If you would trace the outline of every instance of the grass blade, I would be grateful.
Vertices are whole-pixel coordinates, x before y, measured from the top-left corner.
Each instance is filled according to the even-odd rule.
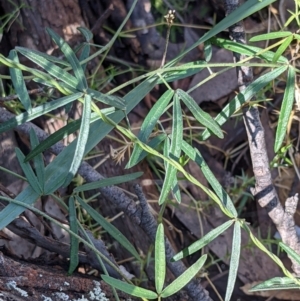
[[[88,87],[87,80],[86,80],[84,72],[80,63],[75,54],[69,45],[57,34],[52,30],[52,29],[48,28],[46,30],[53,40],[64,54],[66,58],[70,64],[77,80],[78,84],[77,89],[81,91],[85,91]]]
[[[276,63],[279,58],[289,46],[294,38],[294,36],[292,35],[290,36],[285,39],[284,40],[280,46],[277,50],[273,58],[272,62],[275,63]]]
[[[296,261],[299,265],[300,263],[300,255],[297,253],[291,248],[282,242],[279,242],[279,246],[289,255],[289,257]]]
[[[181,275],[177,278],[161,292],[161,297],[166,298],[174,294],[180,290],[187,284],[192,280],[202,267],[207,259],[207,255],[205,254],[199,259],[189,268]]]
[[[88,137],[90,125],[91,109],[91,96],[87,94],[85,94],[82,118],[79,135],[78,134],[76,148],[74,153],[73,158],[71,165],[69,169],[69,172],[63,185],[63,186],[67,186],[71,181],[75,174],[76,174],[79,167],[84,156],[85,148]]]
[[[293,34],[292,33],[288,31],[284,31],[280,32],[273,32],[265,34],[258,35],[253,37],[248,41],[253,42],[254,42],[266,40],[270,40],[275,39],[284,38],[289,36]]]
[[[129,284],[120,280],[111,277],[106,275],[101,275],[101,278],[108,284],[130,295],[142,298],[151,299],[157,299],[158,295],[155,292]]]
[[[141,127],[140,131],[138,135],[138,139],[143,142],[146,143],[149,137],[162,114],[163,114],[171,99],[174,94],[174,90],[167,90],[158,100],[151,109],[149,113],[147,115]],[[129,161],[126,166],[126,168],[130,168],[137,164],[139,158],[142,152],[142,149],[137,145],[135,145],[131,156]]]
[[[69,275],[73,273],[77,267],[79,262],[78,254],[79,250],[79,241],[75,236],[71,234],[70,237],[70,262],[68,272]],[[70,230],[77,234],[78,234],[78,226],[77,221],[75,203],[74,198],[72,195],[69,199],[69,216]]]
[[[165,249],[164,232],[164,228],[162,223],[161,222],[158,226],[156,234],[155,245],[155,283],[156,291],[159,295],[162,291],[165,279],[166,271],[166,258]]]
[[[284,94],[281,108],[279,118],[275,141],[274,148],[276,154],[279,150],[283,142],[285,136],[288,123],[291,113],[294,101],[295,91],[295,71],[294,69],[291,65],[288,69],[288,72],[286,86]]]
[[[31,102],[25,83],[23,76],[22,71],[16,68],[9,68],[11,79],[15,90],[17,94],[19,99],[24,107],[26,111],[30,111],[32,107],[31,106]],[[8,57],[9,58],[13,61],[19,64],[19,60],[17,54],[15,50],[11,50]]]
[[[231,226],[232,225],[234,221],[230,220],[214,229],[208,233],[200,239],[193,243],[188,247],[183,250],[177,254],[172,258],[172,261],[177,261],[194,253],[201,249],[212,241]]]
[[[135,172],[137,173],[128,174],[120,176],[118,176],[110,178],[102,179],[102,180],[78,186],[74,189],[74,192],[79,192],[86,191],[103,187],[115,185],[120,184],[134,180],[139,177],[143,175],[143,172]]]
[[[264,291],[274,290],[291,289],[298,289],[300,288],[299,284],[295,283],[296,282],[292,279],[287,277],[275,277],[271,279],[270,279],[259,284],[253,287],[249,290],[249,292]]]
[[[220,127],[214,119],[207,113],[202,110],[195,101],[189,94],[184,91],[180,89],[179,88],[176,92],[178,95],[183,101],[198,122],[205,126],[206,128],[220,138],[224,138],[223,132],[222,131]]]
[[[95,210],[90,206],[83,201],[79,196],[76,196],[77,201],[79,202],[81,207],[86,210],[89,215],[100,225],[117,241],[127,250],[138,260],[141,261],[141,259],[139,255],[135,249],[132,245],[122,233],[115,227],[110,223]]]
[[[234,287],[236,280],[239,262],[240,257],[241,245],[241,227],[239,222],[235,222],[233,234],[232,247],[232,252],[229,267],[229,273],[228,282],[227,286],[226,291],[225,301],[230,301]]]

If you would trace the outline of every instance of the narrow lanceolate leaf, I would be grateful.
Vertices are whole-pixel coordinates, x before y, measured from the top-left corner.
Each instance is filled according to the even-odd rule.
[[[20,47],[16,47],[17,51],[21,53],[21,54],[25,56],[33,62],[44,69],[51,75],[67,84],[67,85],[76,89],[78,89],[79,83],[77,79],[74,76],[67,72],[63,69],[57,66],[53,63],[49,61],[43,56],[42,56],[35,52],[31,52],[31,50],[24,48]]]
[[[295,284],[295,280],[287,277],[275,277],[271,279],[270,279],[259,284],[253,287],[249,290],[249,292],[264,291],[274,290],[291,289],[300,289],[300,285],[296,283]]]
[[[82,120],[78,137],[77,138],[77,143],[75,151],[73,155],[73,159],[71,165],[69,169],[69,173],[63,185],[63,186],[67,186],[71,181],[75,174],[76,174],[79,167],[83,158],[85,150],[85,148],[88,137],[90,125],[91,109],[91,96],[87,94],[86,94],[84,98],[84,104],[83,109]]]
[[[172,258],[172,261],[177,261],[194,253],[201,249],[212,241],[226,230],[232,225],[234,221],[230,220],[214,229],[208,233],[199,240],[195,242],[185,249],[177,254]]]
[[[293,39],[294,39],[293,35],[290,36],[285,39],[284,40],[280,46],[276,51],[276,52],[272,61],[273,63],[277,62],[277,61],[279,58],[289,46]]]
[[[296,253],[295,251],[285,244],[281,242],[279,242],[279,245],[289,256],[291,258],[294,260],[300,265],[300,254]]]
[[[212,54],[212,46],[210,41],[206,41],[204,44],[204,49],[205,61],[208,62],[211,60]]]
[[[196,163],[201,169],[204,175],[208,182],[212,187],[221,202],[219,202],[219,205],[223,207],[227,213],[227,215],[233,218],[238,216],[238,214],[234,205],[230,197],[227,193],[223,188],[209,168],[201,154],[198,150],[194,148],[184,141],[183,141],[182,145],[182,149],[186,155]]]
[[[277,39],[287,37],[291,35],[292,35],[292,33],[288,31],[283,31],[279,32],[274,32],[260,35],[252,37],[249,41],[252,42],[260,41],[265,40]]]
[[[285,136],[288,123],[293,105],[294,101],[295,89],[295,71],[294,67],[290,66],[288,70],[287,80],[281,108],[279,118],[274,147],[275,154],[279,151]]]
[[[258,57],[262,59],[267,61],[272,62],[272,61],[274,57],[274,52],[272,51],[265,51],[264,49],[257,47],[243,44],[221,38],[215,38],[215,37],[210,40],[213,44],[236,53],[245,54],[243,55]],[[288,59],[282,56],[278,58],[278,62],[283,63],[288,63]]]
[[[147,115],[141,127],[140,131],[138,135],[138,139],[142,142],[146,143],[156,124],[159,119],[164,112],[170,101],[175,91],[171,90],[167,90],[159,99],[154,105],[151,109],[149,113]],[[127,162],[126,168],[130,168],[137,164],[139,158],[142,152],[142,149],[137,145],[135,145],[133,151],[133,152],[128,163]]]
[[[155,283],[156,291],[159,295],[160,294],[163,288],[164,283],[165,279],[166,269],[166,258],[165,249],[164,230],[163,225],[161,222],[158,226],[156,234],[155,245]]]
[[[139,255],[135,249],[132,245],[122,233],[115,227],[110,223],[95,210],[90,206],[83,201],[79,196],[76,196],[77,201],[79,202],[81,207],[86,210],[89,215],[100,225],[117,241],[134,256],[137,260],[141,260]]]
[[[32,110],[31,109],[31,102],[25,83],[22,72],[21,70],[14,68],[9,68],[11,79],[15,90],[17,94],[19,99],[23,105],[26,111]],[[19,60],[17,54],[15,50],[11,50],[9,54],[9,58],[13,61],[19,63]]]
[[[108,105],[112,106],[121,110],[125,110],[126,108],[126,104],[124,100],[120,97],[112,95],[107,95],[95,90],[89,88],[88,87],[87,92],[93,99],[101,102]]]
[[[25,161],[26,162],[30,160],[40,153],[44,151],[52,146],[59,141],[64,139],[65,138],[69,135],[79,130],[81,123],[81,118],[73,121],[69,123],[65,126],[58,130],[43,141],[36,147],[26,156]],[[91,124],[96,121],[100,119],[100,117],[97,113],[93,112],[91,116]],[[116,111],[112,108],[102,109],[103,114],[110,114]]]
[[[25,175],[28,182],[35,191],[37,193],[41,195],[43,194],[43,192],[42,188],[39,183],[29,163],[24,163],[25,156],[24,155],[19,148],[16,148],[15,150],[18,160],[23,171]]]
[[[143,175],[143,172],[138,172],[134,173],[110,178],[103,179],[98,181],[78,186],[74,189],[74,192],[79,192],[86,191],[103,187],[115,185],[123,183],[132,181],[139,177]]]
[[[224,138],[223,132],[222,131],[220,127],[212,117],[207,113],[202,110],[195,101],[189,94],[184,91],[180,89],[179,88],[176,92],[178,95],[183,101],[198,122],[205,126],[206,128],[220,138]]]
[[[106,275],[101,275],[101,277],[105,282],[113,287],[122,291],[130,295],[142,298],[151,299],[156,299],[159,297],[158,296],[155,292],[129,284],[120,280],[111,277]]]
[[[181,275],[177,278],[161,292],[161,297],[166,298],[174,294],[180,290],[194,278],[196,274],[197,274],[204,264],[207,258],[206,254],[199,259],[189,268]]]
[[[241,92],[227,105],[225,107],[217,116],[215,120],[220,126],[224,124],[235,112],[239,110],[244,103],[251,100],[251,98],[273,80],[283,73],[289,66],[285,65],[274,69],[268,73],[264,74],[253,82],[242,92]],[[205,130],[201,136],[201,140],[205,140],[209,138],[211,134],[208,130]]]
[[[0,231],[4,228],[9,224],[19,215],[26,210],[26,208],[17,204],[9,203],[4,209],[0,211]],[[15,199],[19,201],[28,205],[32,205],[40,196],[40,194],[35,191],[31,185],[30,185],[24,189]]]
[[[44,169],[45,169],[43,157],[42,153],[39,153],[38,155],[34,157],[33,162],[34,160],[34,165],[37,177],[37,179],[42,189],[43,192],[44,190],[45,178],[45,174]],[[39,145],[39,141],[35,132],[31,127],[30,134],[31,147],[33,148],[37,147]],[[24,161],[25,163],[27,162],[25,161]]]
[[[234,287],[236,280],[239,262],[240,257],[241,245],[241,227],[239,222],[235,222],[233,235],[232,246],[232,252],[229,267],[229,273],[228,282],[227,286],[226,291],[225,301],[230,301]]]
[[[178,96],[174,93],[173,113],[172,132],[172,138],[169,152],[168,157],[178,161],[181,152],[181,148],[183,133],[183,125],[181,108],[180,103]],[[159,202],[160,206],[166,199],[172,187],[176,188],[177,182],[176,176],[177,170],[176,168],[169,164],[166,164],[166,170],[165,177],[162,189],[160,195]]]
[[[4,123],[0,124],[0,133],[5,132],[19,125],[32,120],[41,116],[53,110],[63,106],[79,98],[84,94],[81,93],[74,93],[76,94],[69,95],[52,101],[44,104],[32,109],[30,112],[27,112],[20,114]]]
[[[70,262],[69,267],[68,274],[72,274],[77,267],[79,262],[78,254],[79,250],[79,241],[75,236],[71,234],[70,237]],[[69,199],[69,216],[70,230],[75,233],[78,234],[78,228],[76,212],[75,205],[74,197],[72,195]]]
[[[83,46],[82,50],[81,51],[80,56],[79,58],[80,62],[86,59],[87,58],[88,58],[90,51],[90,45],[87,43],[86,42]],[[86,68],[87,63],[83,64],[82,65],[82,69],[85,70]]]
[[[81,65],[74,52],[68,44],[57,34],[52,30],[49,28],[46,29],[48,33],[64,54],[66,58],[70,64],[77,80],[78,81],[78,85],[77,90],[78,88],[81,92],[82,91],[88,88],[87,80],[86,80],[84,72]]]
[[[86,42],[90,42],[90,41],[93,37],[93,33],[91,31],[84,27],[78,27],[77,30],[80,31],[81,34],[85,37],[86,41]]]

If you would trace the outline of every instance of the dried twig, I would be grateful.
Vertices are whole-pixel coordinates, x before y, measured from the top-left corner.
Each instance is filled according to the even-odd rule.
[[[243,116],[248,138],[253,167],[254,176],[256,181],[255,188],[252,189],[252,193],[259,204],[267,209],[269,215],[281,236],[284,243],[300,254],[300,244],[295,227],[295,222],[293,217],[298,200],[298,193],[293,197],[286,200],[286,208],[284,209],[280,202],[275,188],[273,184],[270,170],[263,127],[261,123],[258,109],[254,105],[249,108],[245,107],[243,110]],[[238,81],[241,93],[253,80],[252,68],[246,65],[241,67],[237,67]],[[230,38],[234,41],[242,44],[246,44],[244,27],[241,21],[229,28]],[[224,0],[226,13],[228,15],[237,8],[239,4],[239,0]],[[291,259],[293,264],[292,268],[296,275],[300,276],[300,265]],[[234,58],[235,62],[243,60],[246,56],[234,53]]]

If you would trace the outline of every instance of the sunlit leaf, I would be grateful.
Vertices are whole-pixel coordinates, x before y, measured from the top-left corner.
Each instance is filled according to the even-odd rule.
[[[293,67],[289,67],[288,70],[287,80],[285,89],[281,108],[278,123],[275,140],[274,149],[275,153],[277,153],[281,147],[282,144],[285,136],[288,123],[291,113],[294,101],[295,89],[295,70]]]
[[[170,296],[174,294],[180,290],[187,284],[192,280],[202,267],[207,259],[207,255],[205,254],[199,259],[189,268],[181,275],[178,277],[169,285],[162,291],[161,296],[161,297],[165,298]]]
[[[155,245],[155,283],[156,291],[159,295],[160,294],[163,288],[166,272],[166,258],[165,249],[164,230],[163,225],[161,222],[158,226],[156,234]]]
[[[267,280],[257,285],[256,285],[249,290],[249,292],[264,291],[274,290],[291,289],[300,289],[300,285],[296,283],[295,284],[295,280],[287,277],[274,277],[274,278]]]
[[[226,291],[225,301],[230,301],[235,284],[236,280],[239,263],[241,248],[241,227],[239,223],[240,222],[235,222],[232,241],[232,246],[231,257],[229,265],[229,273],[227,286]]]
[[[142,298],[153,299],[157,299],[158,295],[155,292],[129,284],[120,280],[111,277],[106,275],[101,275],[101,278],[108,284],[130,295]]]
[[[265,40],[269,40],[282,38],[287,37],[292,35],[292,33],[288,31],[282,31],[280,32],[273,32],[252,37],[249,41],[252,42],[260,41]]]

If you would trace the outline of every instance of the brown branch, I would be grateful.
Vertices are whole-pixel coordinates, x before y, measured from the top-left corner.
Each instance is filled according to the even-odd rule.
[[[119,188],[114,186],[102,187],[98,189],[105,198],[116,206],[119,210],[124,212],[136,225],[140,226],[149,237],[154,244],[155,241],[155,236],[157,225],[157,223],[152,214],[145,213],[145,206],[137,206],[135,202],[131,199]],[[201,301],[210,301],[211,299],[201,285],[196,279],[193,279],[185,288],[192,300]],[[175,253],[169,241],[166,238],[166,252],[167,264],[172,273],[177,277],[183,273],[186,269],[184,265],[181,261],[175,262],[171,262],[171,258],[175,255]],[[88,163],[83,162],[77,172],[88,182],[94,182],[106,178],[92,168]],[[16,126],[15,131],[23,135],[29,136],[30,130],[33,129],[38,137],[39,141],[45,140],[48,136],[45,132],[35,125],[29,122]],[[3,123],[16,116],[0,107],[0,122]],[[64,148],[63,142],[58,142],[51,147],[49,150],[57,156]]]
[[[261,123],[258,109],[254,106],[243,108],[243,116],[248,138],[254,174],[256,182],[255,186],[252,190],[252,194],[261,206],[266,208],[270,217],[274,223],[284,242],[296,252],[300,255],[300,243],[296,232],[295,223],[293,216],[298,202],[298,194],[286,200],[285,210],[280,202],[275,188],[273,184],[270,170],[265,138],[264,129]],[[253,79],[252,68],[246,65],[237,68],[238,80],[240,93],[250,85]],[[244,27],[242,21],[229,28],[230,38],[237,43],[246,44]],[[239,0],[224,0],[226,14],[229,14],[237,8],[239,4]],[[291,258],[293,264],[292,268],[296,275],[300,277],[300,266]],[[246,56],[234,53],[234,58],[235,62],[243,60]]]

